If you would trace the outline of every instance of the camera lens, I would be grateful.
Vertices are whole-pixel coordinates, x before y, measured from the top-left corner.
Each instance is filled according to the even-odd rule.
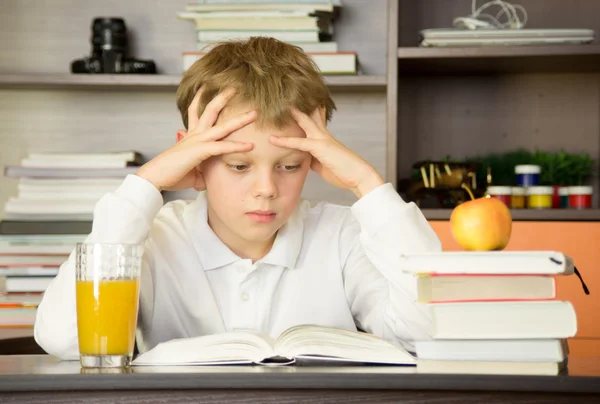
[[[125,21],[121,18],[94,18],[92,26],[92,45],[94,53],[99,53],[103,51],[110,50],[118,52],[125,52],[127,45],[127,35]]]

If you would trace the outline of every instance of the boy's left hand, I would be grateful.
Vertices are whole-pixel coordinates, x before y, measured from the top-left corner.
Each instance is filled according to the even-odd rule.
[[[271,136],[270,140],[273,145],[309,152],[313,156],[311,167],[315,172],[319,173],[325,181],[341,188],[350,189],[359,199],[380,185],[384,184],[384,180],[372,166],[333,137],[326,128],[325,110],[321,108],[316,110],[309,116],[297,110],[292,110],[292,114],[297,123],[306,133],[306,138]]]

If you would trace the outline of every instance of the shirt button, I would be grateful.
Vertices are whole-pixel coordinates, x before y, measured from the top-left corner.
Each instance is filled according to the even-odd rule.
[[[248,293],[244,292],[245,293],[242,293],[240,297],[241,297],[242,301],[247,301],[249,300],[249,296]]]

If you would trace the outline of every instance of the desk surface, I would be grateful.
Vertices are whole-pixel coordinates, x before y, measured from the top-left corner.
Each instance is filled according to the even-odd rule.
[[[415,374],[415,367],[356,367],[352,366],[336,367],[288,366],[284,367],[238,366],[205,367],[197,366],[175,367],[135,367],[116,373],[86,373],[80,367],[78,362],[63,362],[46,355],[30,355],[26,356],[0,356],[0,392],[33,391],[137,390],[234,389],[326,389],[399,390],[452,390],[561,393],[600,393],[600,357],[571,357],[567,374],[556,376],[518,376]]]

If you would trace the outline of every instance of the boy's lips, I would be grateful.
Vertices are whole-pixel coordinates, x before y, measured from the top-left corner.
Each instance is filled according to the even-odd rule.
[[[276,217],[276,213],[270,210],[256,210],[245,214],[252,220],[259,223],[267,223],[272,222],[275,218]]]

